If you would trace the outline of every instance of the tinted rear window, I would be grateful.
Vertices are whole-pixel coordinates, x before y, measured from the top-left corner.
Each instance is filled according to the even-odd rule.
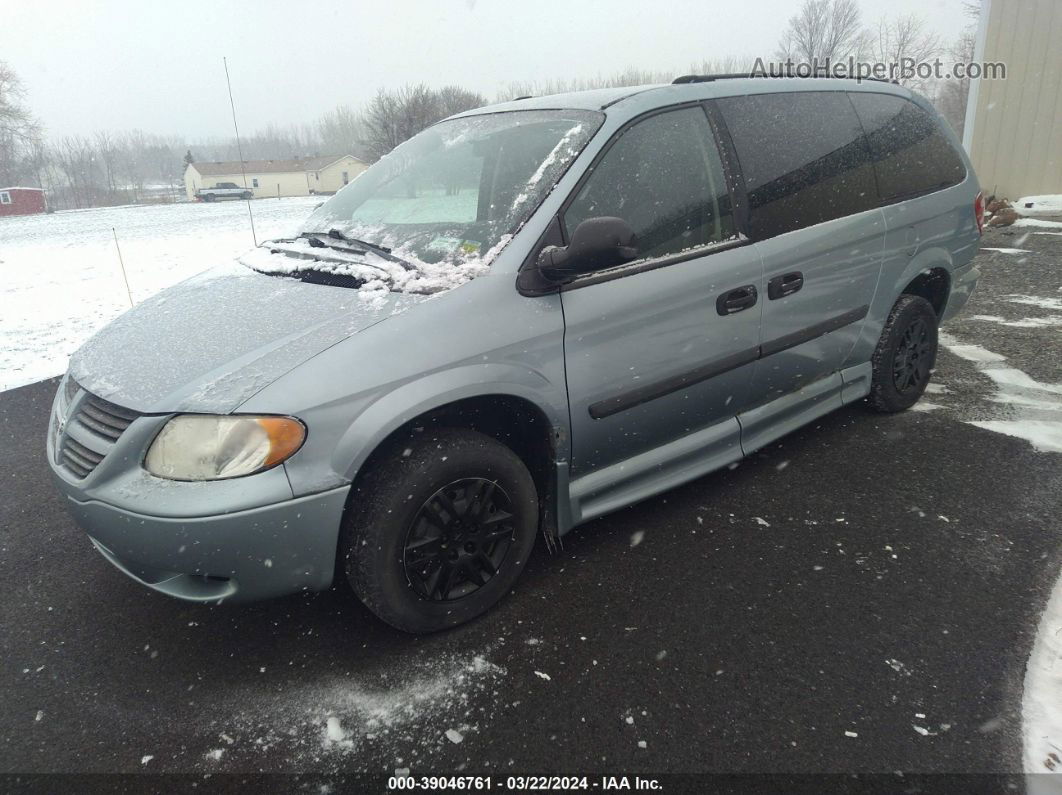
[[[754,239],[762,239],[873,208],[877,205],[876,187],[869,153],[859,120],[844,92],[793,92],[728,98],[718,101],[735,146],[749,196],[751,234]]]
[[[889,95],[853,92],[850,96],[865,130],[877,173],[878,185],[882,200],[887,203],[945,188],[963,181],[966,175],[965,165],[933,116],[909,100]]]

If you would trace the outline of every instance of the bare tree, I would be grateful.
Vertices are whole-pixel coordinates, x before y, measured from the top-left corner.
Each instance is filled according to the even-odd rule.
[[[959,137],[964,133],[966,111],[970,87],[970,78],[952,78],[940,82],[935,100],[936,107],[948,122]],[[975,30],[970,27],[948,50],[948,55],[956,62],[969,62],[973,59],[974,53]]]
[[[0,60],[0,184],[17,184],[33,174],[32,156],[33,148],[40,138],[40,126],[29,110],[23,104],[25,93],[18,75]]]
[[[457,86],[444,86],[436,92],[439,103],[439,110],[443,118],[487,104],[484,96]]]
[[[113,196],[117,193],[118,184],[117,163],[119,154],[116,140],[111,133],[104,131],[97,131],[94,136],[95,146],[101,165],[108,192]]]
[[[705,59],[696,64],[691,64],[691,73],[703,75],[718,74],[738,74],[751,73],[755,61],[755,57],[744,55],[729,55],[711,59]]]
[[[512,82],[498,94],[497,101],[506,101],[525,96],[540,96],[604,88],[622,87],[666,83],[670,82],[677,73],[673,71],[661,71],[643,70],[628,66],[624,71],[610,75],[593,77],[549,79],[545,80]]]
[[[939,82],[934,101],[937,108],[960,138],[963,134],[970,87],[970,78],[958,79],[953,77]],[[945,52],[955,62],[970,63],[974,57],[976,33],[980,14],[980,3],[968,1],[963,3],[964,13],[970,21],[959,37]]]
[[[913,65],[930,61],[940,55],[943,49],[940,37],[928,29],[924,19],[916,15],[912,14],[891,19],[883,17],[879,22],[877,36],[875,43],[875,57],[881,63],[893,65],[896,70],[889,79],[897,79],[903,85],[916,90],[924,91],[931,82],[933,77],[902,73],[898,70],[905,68],[910,69]]]
[[[77,135],[61,138],[51,148],[51,157],[63,179],[63,184],[59,186],[60,198],[66,198],[69,204],[77,208],[96,206],[104,202],[103,174],[98,161],[96,147],[91,139]]]
[[[365,113],[364,120],[366,137],[365,141],[370,157],[376,159],[388,153],[396,146],[446,116],[484,104],[484,99],[479,95],[454,87],[448,87],[435,91],[423,84],[409,85],[395,91],[381,89],[370,103]]]
[[[366,156],[362,142],[365,136],[365,126],[361,114],[346,105],[340,105],[318,118],[315,127],[315,137],[321,152],[332,154],[353,154],[359,157]]]
[[[806,0],[799,12],[790,19],[779,43],[777,55],[784,60],[822,66],[836,63],[850,58],[861,59],[868,49],[869,38],[862,24],[860,10],[856,0]]]

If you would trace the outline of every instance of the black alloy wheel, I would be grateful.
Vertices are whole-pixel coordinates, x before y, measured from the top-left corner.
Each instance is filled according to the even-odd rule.
[[[466,597],[488,583],[499,570],[513,542],[511,501],[506,493],[496,482],[481,478],[466,478],[451,483],[436,491],[419,509],[407,533],[403,553],[405,573],[410,584],[421,598],[436,601],[450,601]]]
[[[938,346],[938,318],[934,308],[924,297],[903,293],[893,306],[886,319],[875,350],[871,358],[872,376],[868,405],[875,411],[886,413],[902,411],[914,405],[924,392],[933,372]]]
[[[919,316],[905,329],[899,341],[893,362],[893,374],[894,384],[898,392],[903,393],[922,387],[928,380],[931,367],[935,358],[935,346],[930,337],[930,331],[924,319]]]

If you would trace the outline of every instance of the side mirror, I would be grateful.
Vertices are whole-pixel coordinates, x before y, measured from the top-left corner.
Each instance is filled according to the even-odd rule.
[[[538,268],[543,277],[557,285],[570,281],[580,274],[615,266],[635,259],[638,255],[637,238],[630,226],[621,218],[604,216],[586,219],[573,231],[569,245],[565,247],[550,246],[542,250],[537,261]]]

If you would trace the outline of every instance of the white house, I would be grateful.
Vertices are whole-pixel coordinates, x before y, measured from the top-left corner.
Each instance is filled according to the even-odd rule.
[[[335,193],[367,168],[367,164],[352,155],[331,155],[287,160],[249,160],[242,163],[238,161],[218,162],[195,162],[187,166],[185,173],[186,196],[192,201],[197,189],[211,187],[218,183],[229,182],[250,189],[256,199],[283,196],[300,196]]]

